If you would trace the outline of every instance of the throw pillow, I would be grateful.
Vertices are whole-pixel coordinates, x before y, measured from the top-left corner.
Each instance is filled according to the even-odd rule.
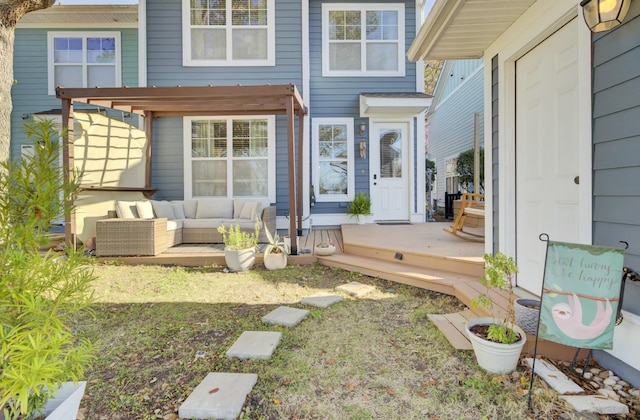
[[[153,208],[151,202],[147,200],[148,201],[140,201],[136,202],[136,207],[140,218],[145,219],[153,219],[155,216],[153,210]]]
[[[197,200],[184,200],[183,203],[185,218],[191,219],[195,219],[196,217],[198,202]]]
[[[184,205],[182,201],[172,201],[171,204],[173,208],[173,211],[177,220],[182,220],[186,218],[185,214]]]
[[[258,204],[258,202],[246,202],[243,206],[238,218],[239,219],[244,219],[255,220],[256,216],[256,211]]]
[[[155,212],[156,217],[161,218],[166,218],[170,220],[176,219],[172,204],[167,201],[161,201],[151,200],[151,205],[152,203],[154,214]]]
[[[115,207],[118,218],[123,218],[128,219],[135,218],[139,218],[135,201],[116,201]]]
[[[222,219],[231,219],[233,216],[233,201],[229,199],[220,199],[218,200],[198,200],[198,204],[196,216],[197,219],[209,218]]]

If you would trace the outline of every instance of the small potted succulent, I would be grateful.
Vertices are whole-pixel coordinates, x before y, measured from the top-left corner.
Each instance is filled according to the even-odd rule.
[[[319,242],[315,247],[315,255],[320,256],[327,256],[332,255],[335,251],[335,246],[330,242]]]
[[[265,248],[263,256],[263,262],[266,269],[271,270],[280,269],[286,267],[287,263],[287,256],[289,253],[289,248],[276,232],[273,235],[265,225],[265,233],[267,237],[268,243]]]

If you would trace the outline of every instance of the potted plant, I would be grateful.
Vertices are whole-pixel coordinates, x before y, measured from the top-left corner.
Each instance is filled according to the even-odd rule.
[[[259,221],[256,221],[253,232],[242,231],[238,222],[230,226],[228,230],[223,224],[218,227],[218,232],[222,235],[225,246],[225,262],[230,271],[245,271],[251,268],[255,265],[255,258],[260,226]]]
[[[327,256],[332,255],[335,251],[335,246],[330,242],[321,242],[315,246],[315,255],[320,256]]]
[[[358,192],[350,203],[347,210],[347,214],[351,217],[355,217],[358,224],[364,224],[364,216],[371,214],[371,200],[369,196],[363,192]]]
[[[91,342],[78,336],[72,327],[73,319],[79,312],[89,310],[93,299],[90,283],[96,278],[87,263],[83,250],[68,248],[63,256],[51,250],[43,253],[39,249],[49,241],[48,231],[53,219],[73,210],[63,204],[78,192],[79,174],[66,181],[57,163],[60,150],[58,143],[59,133],[51,121],[33,120],[24,125],[27,136],[34,141],[34,154],[14,162],[3,162],[0,177],[0,332],[2,339],[0,350],[0,419],[34,418],[43,415],[75,419],[86,383],[80,380],[87,365],[93,357],[94,348]]]
[[[514,301],[515,317],[515,323],[519,326],[528,334],[536,335],[539,321],[541,303],[539,299],[527,298],[519,298]]]
[[[286,267],[287,263],[287,256],[289,253],[289,248],[276,232],[272,235],[266,225],[265,228],[265,233],[267,237],[268,243],[264,250],[263,261],[266,269],[271,270],[280,269]]]
[[[523,330],[515,324],[514,297],[512,281],[514,275],[518,270],[514,260],[499,252],[495,256],[488,254],[484,254],[485,268],[485,273],[479,282],[486,287],[487,291],[472,301],[472,306],[482,305],[490,308],[494,305],[490,295],[491,289],[498,289],[507,290],[509,294],[505,317],[501,319],[486,317],[469,320],[466,325],[467,334],[471,342],[479,365],[484,369],[492,373],[507,373],[515,370],[523,346],[526,340],[526,336]]]

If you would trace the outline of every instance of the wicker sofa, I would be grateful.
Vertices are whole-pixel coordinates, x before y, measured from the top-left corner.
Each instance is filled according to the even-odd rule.
[[[260,227],[258,241],[262,243],[268,242],[265,231],[265,226],[273,233],[276,229],[276,208],[267,201],[246,199],[213,199],[203,200],[158,201],[154,200],[128,201],[117,201],[115,208],[117,218],[100,219],[96,223],[96,256],[131,256],[158,255],[170,247],[183,243],[222,243],[222,236],[217,230],[220,225],[230,226],[237,223],[243,231],[253,232],[257,222]]]

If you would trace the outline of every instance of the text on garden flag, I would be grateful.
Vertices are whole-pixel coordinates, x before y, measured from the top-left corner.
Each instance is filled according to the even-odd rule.
[[[624,249],[548,241],[541,305],[540,324],[538,334],[542,338],[574,347],[597,349],[611,349],[613,345],[613,331],[619,301],[624,255]]]

